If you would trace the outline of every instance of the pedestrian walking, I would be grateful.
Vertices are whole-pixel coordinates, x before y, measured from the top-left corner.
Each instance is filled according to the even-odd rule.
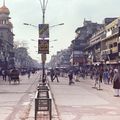
[[[99,73],[98,69],[95,69],[95,75],[94,80],[95,78],[94,87],[91,88],[97,88],[97,85],[99,81]]]
[[[110,69],[110,81],[112,84],[114,75],[114,70],[112,69]]]
[[[115,69],[114,72],[113,83],[113,87],[115,91],[115,92],[114,96],[117,97],[119,97],[120,95],[120,69],[118,72],[118,69]]]
[[[53,68],[52,70],[51,68],[50,73],[51,80],[53,83],[54,72]]]
[[[2,72],[3,80],[7,81],[6,80],[7,74],[6,70],[3,69]]]
[[[106,70],[103,72],[103,79],[105,84],[109,84],[110,76],[108,69],[104,69]]]
[[[90,73],[90,77],[93,81],[94,71],[95,70],[91,70]]]
[[[74,84],[73,79],[73,73],[71,69],[68,74],[69,80],[69,85]]]
[[[7,69],[8,80],[10,83],[11,78],[10,73],[11,73],[11,69],[9,69],[8,71]]]
[[[99,86],[98,90],[102,90],[101,87],[101,85],[103,77],[103,69],[101,68],[99,69],[99,73],[98,84],[98,88]]]
[[[56,78],[57,82],[59,82],[58,77],[59,71],[55,69],[54,71],[54,75],[53,80],[55,80]]]
[[[28,77],[29,79],[31,75],[31,71],[29,70],[27,71]]]
[[[79,73],[80,75],[79,70],[75,70],[74,75],[75,80],[76,82],[80,82],[79,77]]]

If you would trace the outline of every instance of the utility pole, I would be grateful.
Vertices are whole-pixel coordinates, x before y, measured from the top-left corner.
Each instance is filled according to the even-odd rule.
[[[46,80],[45,68],[46,54],[44,53],[41,54],[42,64],[42,83],[45,84]],[[41,5],[42,13],[43,14],[42,19],[42,21],[43,19],[42,24],[45,24],[45,11],[47,6],[48,0],[47,1],[43,0],[43,2],[40,0],[39,0]],[[44,36],[42,39],[45,40]]]

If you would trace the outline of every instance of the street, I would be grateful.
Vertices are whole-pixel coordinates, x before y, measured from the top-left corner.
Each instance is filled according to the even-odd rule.
[[[69,85],[68,84],[68,78],[64,77],[59,77],[59,79],[60,83],[55,80],[51,83],[49,76],[49,82],[50,88],[52,95],[52,103],[53,101],[52,108],[52,120],[119,120],[120,118],[120,97],[114,97],[112,85],[110,85],[102,84],[101,88],[104,90],[100,90],[94,89],[92,88],[94,84],[94,80],[91,80],[88,78],[84,80],[80,77],[80,82],[75,82],[75,84]],[[13,84],[11,85],[7,82],[2,81],[2,78],[0,81],[0,112],[1,120],[34,120],[34,100],[36,89],[37,84],[39,79],[40,73],[39,73],[32,75],[30,79],[28,79],[26,75],[21,77],[21,81],[20,85],[15,85]],[[47,120],[45,119],[43,118],[43,120]]]
[[[114,91],[113,90],[112,85],[108,85],[102,84],[102,89],[104,90],[97,90],[92,88],[93,84],[94,84],[94,80],[90,80],[88,77],[86,80],[80,79],[80,82],[74,82],[76,83],[72,85],[68,85],[68,78],[62,77],[59,78],[60,82],[58,84],[56,80],[54,82],[50,82],[51,90],[53,94],[55,101],[56,106],[59,117],[60,117],[59,120],[119,120],[120,118],[120,97],[117,97],[117,98],[112,95],[114,95]]]
[[[10,86],[8,81],[6,82],[2,80],[2,76],[0,79],[0,120],[23,120],[27,119],[31,106],[31,103],[34,99],[35,92],[36,90],[36,86],[37,86],[40,74],[41,73],[37,73],[35,74],[31,74],[31,78],[29,78],[29,80],[27,75],[23,76],[20,76],[20,81],[21,83],[19,85],[15,84],[17,85],[11,84]]]

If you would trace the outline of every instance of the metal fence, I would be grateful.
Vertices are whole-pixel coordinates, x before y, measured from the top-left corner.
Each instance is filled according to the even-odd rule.
[[[46,111],[48,112],[48,117],[49,115],[48,120],[51,120],[52,118],[52,100],[48,85],[45,85],[39,84],[37,88],[37,90],[35,98],[35,120],[36,120],[40,119],[41,115],[42,114],[38,115],[41,111],[43,114],[45,110]],[[42,117],[44,117],[43,115]]]

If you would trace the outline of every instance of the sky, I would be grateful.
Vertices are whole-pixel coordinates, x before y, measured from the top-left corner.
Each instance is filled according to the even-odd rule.
[[[75,37],[75,30],[79,27],[83,25],[83,23],[84,19],[94,21],[92,22],[102,23],[105,17],[119,17],[120,15],[120,9],[119,4],[120,6],[120,0],[69,0],[48,0],[48,2],[45,13],[45,23],[50,25],[50,26],[62,23],[64,23],[64,25],[51,28],[50,29],[50,39],[49,37],[50,45],[50,52],[47,56],[47,63],[50,59],[50,58],[53,54],[55,55],[57,51],[68,48],[69,45],[70,47],[71,42]],[[24,43],[24,46],[27,47],[29,53],[31,57],[41,62],[41,55],[37,53],[38,47],[38,29],[37,27],[27,26],[23,25],[23,23],[28,23],[37,26],[42,23],[42,12],[40,2],[39,0],[7,0],[5,1],[6,7],[8,7],[10,11],[11,22],[12,22],[14,27],[13,29],[14,35],[15,33],[14,41],[18,41]],[[3,4],[3,0],[0,0],[0,6],[4,5]],[[53,40],[57,39],[57,41]]]

